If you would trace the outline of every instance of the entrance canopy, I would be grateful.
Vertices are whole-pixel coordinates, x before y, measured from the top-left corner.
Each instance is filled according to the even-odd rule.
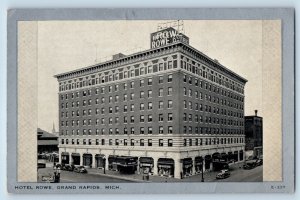
[[[158,160],[158,164],[161,165],[174,165],[174,160],[170,158],[159,158]]]

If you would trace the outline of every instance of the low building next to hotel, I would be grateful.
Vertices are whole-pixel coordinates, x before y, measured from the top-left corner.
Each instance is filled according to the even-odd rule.
[[[216,169],[225,164],[244,160],[245,143],[244,126],[244,88],[247,80],[222,65],[189,45],[189,38],[173,28],[169,27],[151,34],[151,49],[128,55],[121,54],[114,55],[112,60],[72,71],[56,75],[59,85],[58,97],[59,103],[59,157],[61,163],[79,165],[95,168],[104,168],[108,170],[117,170],[123,173],[143,173],[180,178],[197,174],[202,171]]]

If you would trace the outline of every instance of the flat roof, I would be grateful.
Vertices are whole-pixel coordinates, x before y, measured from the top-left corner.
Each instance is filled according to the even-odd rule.
[[[125,55],[122,57],[117,59],[113,59],[100,63],[99,63],[85,67],[78,69],[54,75],[54,77],[58,79],[72,74],[82,73],[88,71],[90,71],[90,73],[94,73],[94,70],[96,70],[101,67],[105,67],[103,66],[132,59],[137,56],[141,56],[143,54],[151,53],[156,51],[158,50],[167,49],[171,47],[181,45],[198,54],[206,59],[207,59],[206,62],[210,62],[209,64],[215,65],[212,67],[217,67],[222,71],[231,75],[243,82],[246,83],[247,79],[244,78],[234,72],[210,57],[200,51],[189,45],[181,42],[178,42],[167,45],[161,47],[149,49],[131,54],[129,55]]]

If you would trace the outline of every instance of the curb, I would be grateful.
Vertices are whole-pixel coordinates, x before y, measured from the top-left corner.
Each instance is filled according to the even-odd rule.
[[[99,175],[113,178],[117,178],[118,179],[131,181],[136,182],[151,182],[149,181],[145,181],[132,178],[120,177],[120,176],[105,174],[93,172],[88,172],[88,174]]]

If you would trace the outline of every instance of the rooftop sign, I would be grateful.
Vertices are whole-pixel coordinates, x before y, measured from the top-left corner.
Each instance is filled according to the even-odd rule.
[[[171,27],[164,29],[151,34],[151,48],[157,48],[163,46],[168,45],[172,43],[179,42],[179,41],[184,43],[189,44],[189,38],[181,33],[178,32],[178,31]]]

